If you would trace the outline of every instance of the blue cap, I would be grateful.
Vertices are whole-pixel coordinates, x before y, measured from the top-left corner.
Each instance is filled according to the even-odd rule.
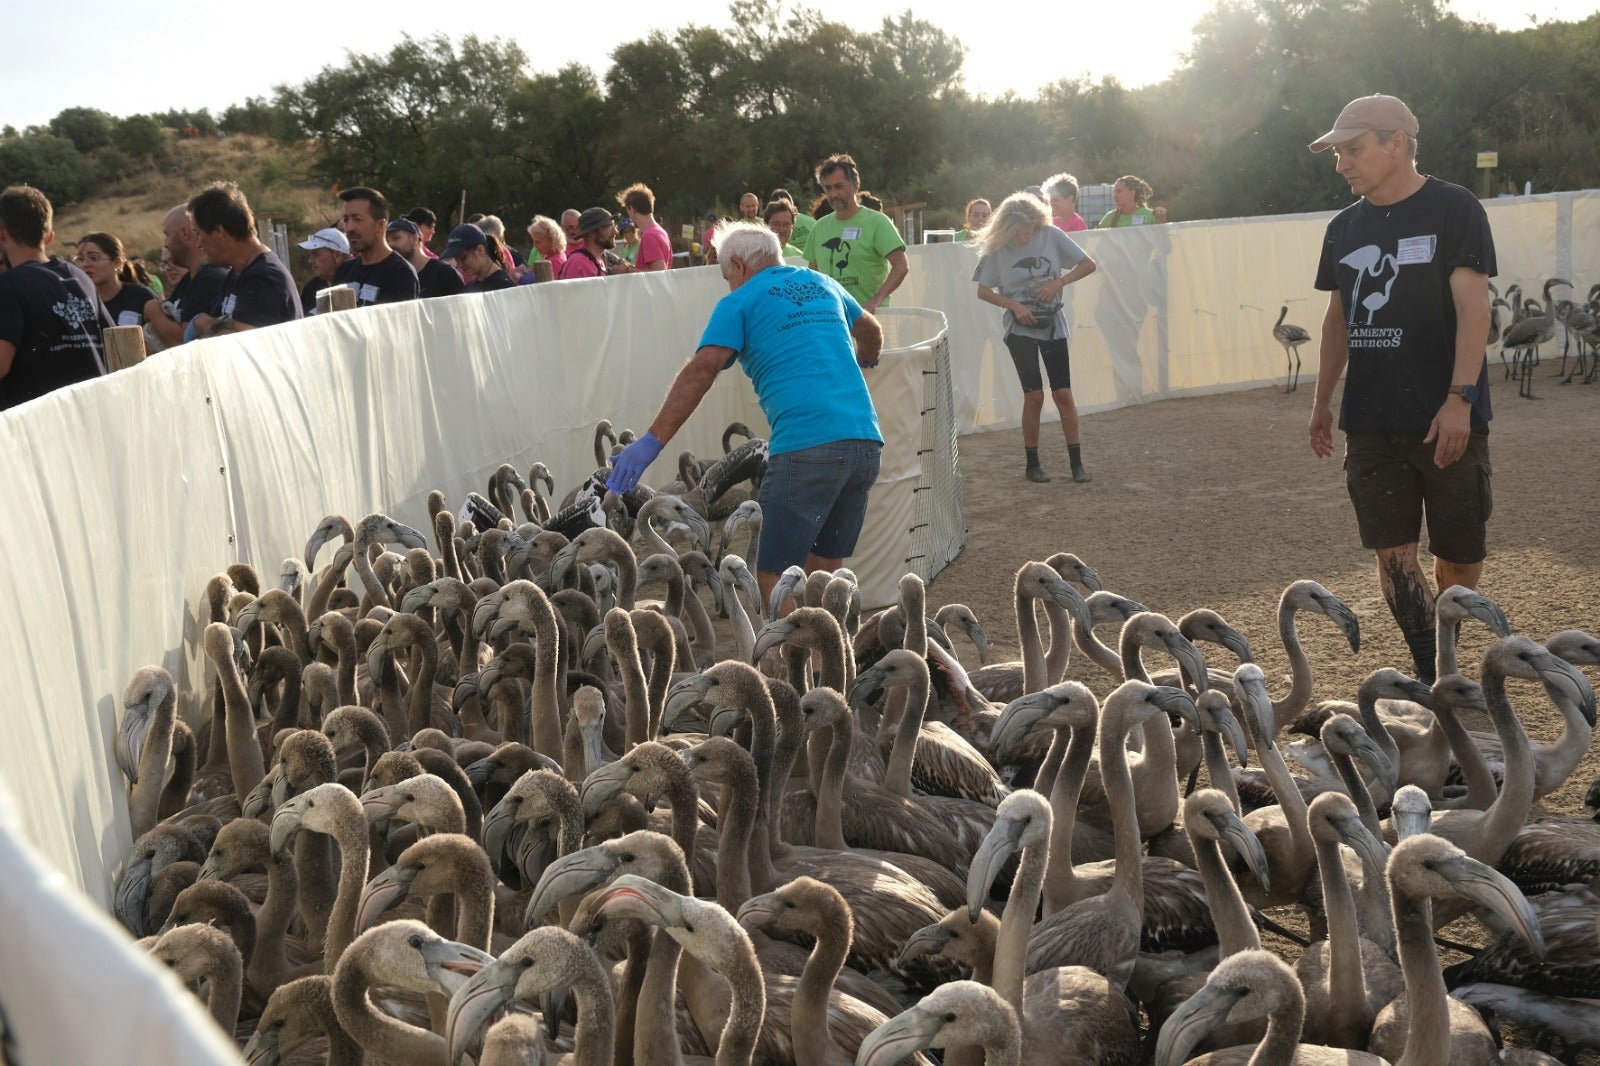
[[[457,257],[467,249],[486,246],[487,241],[486,234],[478,225],[465,223],[454,228],[451,232],[448,243],[440,254],[440,259],[451,259]]]

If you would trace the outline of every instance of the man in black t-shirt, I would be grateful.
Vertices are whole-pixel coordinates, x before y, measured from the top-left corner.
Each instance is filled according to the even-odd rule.
[[[1332,395],[1348,366],[1338,423],[1346,435],[1345,477],[1364,546],[1376,552],[1381,590],[1410,648],[1419,679],[1434,681],[1436,651],[1434,593],[1418,561],[1420,533],[1425,515],[1437,587],[1477,587],[1486,553],[1486,523],[1492,509],[1488,444],[1489,401],[1485,351],[1489,326],[1488,280],[1497,270],[1487,215],[1471,191],[1419,173],[1415,160],[1419,124],[1410,109],[1396,97],[1374,94],[1347,104],[1330,131],[1309,146],[1313,152],[1334,148],[1338,172],[1361,199],[1338,214],[1327,227],[1315,288],[1330,292],[1320,347],[1320,364],[1309,434],[1314,454],[1327,457],[1332,451]]]
[[[459,273],[445,261],[428,257],[420,226],[410,219],[395,219],[387,225],[387,239],[396,252],[404,256],[416,271],[421,298],[455,295],[465,291],[465,285]]]
[[[164,301],[156,300],[147,303],[144,310],[145,320],[164,346],[170,348],[184,343],[188,325],[199,315],[209,312],[227,282],[228,270],[208,261],[186,203],[170,209],[162,223],[167,254],[173,263],[184,268],[186,272]]]
[[[98,327],[103,312],[94,285],[80,269],[45,253],[53,237],[51,204],[41,192],[29,186],[11,186],[0,193],[0,249],[9,268],[0,273],[0,409],[7,409],[67,385],[105,374]]]
[[[210,260],[229,269],[226,285],[208,313],[196,316],[188,331],[196,336],[209,336],[222,318],[230,330],[260,328],[303,317],[293,277],[281,260],[256,238],[255,219],[246,199],[235,183],[218,181],[189,200],[189,211],[200,234],[201,245]]]
[[[390,248],[386,239],[388,204],[386,198],[376,190],[366,187],[352,187],[339,194],[344,203],[343,229],[354,257],[341,264],[334,274],[334,284],[345,285],[356,291],[358,307],[418,299],[420,294],[416,271],[404,256]]]

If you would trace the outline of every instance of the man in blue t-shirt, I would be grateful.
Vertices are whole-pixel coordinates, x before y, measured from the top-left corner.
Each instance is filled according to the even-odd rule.
[[[883,340],[882,327],[833,278],[784,263],[776,235],[762,224],[738,222],[719,227],[715,237],[716,256],[731,292],[717,303],[694,356],[682,367],[649,431],[617,457],[607,488],[619,493],[633,489],[648,466],[696,408],[720,372],[738,361],[751,380],[771,428],[769,467],[759,490],[764,522],[756,570],[764,601],[786,568],[801,563],[808,572],[837,569],[854,550],[866,512],[868,493],[878,474],[882,436],[861,368],[876,366]]]

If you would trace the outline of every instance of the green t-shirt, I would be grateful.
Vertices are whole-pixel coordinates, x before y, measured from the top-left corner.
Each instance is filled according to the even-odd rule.
[[[804,252],[792,244],[785,243],[782,247],[781,254],[784,259],[795,257],[804,258]]]
[[[840,283],[863,306],[872,299],[889,274],[888,256],[906,245],[891,220],[880,212],[863,206],[846,221],[831,214],[815,222],[805,252],[807,261]]]
[[[968,229],[963,229],[954,233],[953,242],[969,242],[972,238],[971,233]]]
[[[1130,214],[1123,214],[1114,209],[1103,216],[1096,228],[1111,228],[1150,225],[1155,224],[1155,218],[1152,210],[1146,207],[1140,207]]]
[[[791,238],[791,244],[803,251],[807,246],[810,234],[816,221],[812,216],[802,213],[797,207],[794,213],[794,223]]]

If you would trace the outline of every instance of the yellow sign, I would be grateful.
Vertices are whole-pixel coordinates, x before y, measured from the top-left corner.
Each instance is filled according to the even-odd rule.
[[[1477,153],[1477,168],[1482,169],[1493,169],[1498,167],[1498,151],[1481,151]]]
[[[696,236],[693,225],[686,224],[681,227],[681,237],[685,240],[691,240]]]

